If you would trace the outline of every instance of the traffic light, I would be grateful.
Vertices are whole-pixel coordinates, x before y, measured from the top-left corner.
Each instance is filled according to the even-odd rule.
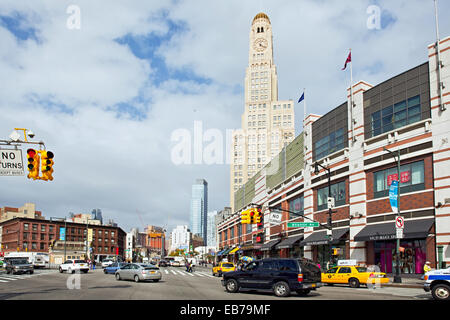
[[[36,151],[36,150],[31,148],[27,150],[28,168],[29,174],[26,176],[30,179],[35,179],[33,180],[39,179],[39,165],[40,159],[39,155]]]
[[[332,248],[332,255],[335,255],[336,256],[340,254],[340,248]]]
[[[40,151],[42,164],[41,162],[42,181],[43,180],[48,181],[48,180],[52,181],[53,179],[52,175],[53,171],[53,164],[54,164],[53,160],[52,160],[54,156],[53,152],[43,150],[45,151]]]
[[[251,222],[250,212],[249,211],[251,210],[245,210],[241,212],[241,224],[250,224]]]
[[[262,209],[259,207],[253,209],[254,211],[254,223],[259,225],[261,223],[262,215]]]

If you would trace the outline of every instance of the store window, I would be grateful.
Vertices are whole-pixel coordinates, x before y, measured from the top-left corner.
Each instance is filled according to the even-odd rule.
[[[400,192],[403,193],[411,192],[425,189],[424,178],[424,161],[419,161],[413,163],[407,164],[400,167]],[[374,181],[374,198],[385,197],[389,195],[389,189],[391,184],[393,180],[398,180],[398,174],[397,167],[391,168],[379,171],[373,173]]]
[[[341,181],[343,182],[336,183],[331,185],[331,197],[334,197],[335,201],[335,207],[340,206],[346,204],[346,196],[345,181]],[[328,188],[328,186],[327,186],[317,190],[317,201],[318,210],[322,210],[327,208]]]
[[[289,207],[289,219],[291,219],[295,218],[299,216],[303,216],[304,212],[304,196],[303,194],[299,196],[298,196],[295,198],[291,199],[288,201]]]

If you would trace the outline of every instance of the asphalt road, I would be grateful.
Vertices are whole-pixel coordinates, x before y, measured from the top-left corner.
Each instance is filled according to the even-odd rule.
[[[374,290],[363,287],[356,289],[345,286],[322,287],[305,297],[301,297],[294,293],[288,298],[278,298],[271,293],[248,291],[231,294],[226,292],[220,282],[221,278],[211,276],[211,269],[198,267],[194,273],[186,273],[184,267],[168,267],[161,269],[163,276],[161,281],[156,283],[152,282],[117,281],[113,275],[104,274],[102,270],[98,269],[85,274],[62,274],[55,270],[36,270],[33,275],[13,275],[0,274],[0,300],[10,299],[15,300],[29,299],[34,300],[135,300],[139,299],[162,300],[307,300],[430,300],[432,296],[421,289],[388,287],[378,288]]]

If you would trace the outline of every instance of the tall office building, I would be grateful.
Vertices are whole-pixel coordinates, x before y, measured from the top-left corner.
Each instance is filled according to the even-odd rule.
[[[192,192],[190,214],[190,229],[193,234],[197,234],[201,236],[204,240],[206,246],[207,228],[207,201],[208,193],[207,189],[208,185],[207,181],[203,179],[197,179],[192,186]]]
[[[259,171],[289,143],[294,139],[295,132],[294,121],[294,104],[292,100],[278,101],[278,88],[277,73],[273,58],[273,47],[271,23],[267,15],[259,12],[254,18],[250,29],[249,42],[249,64],[246,69],[245,82],[245,109],[241,119],[241,129],[233,131],[231,148],[230,189],[230,206],[234,212],[234,193],[238,190],[253,176]]]
[[[206,242],[207,246],[215,247],[216,245],[216,220],[215,218],[217,214],[217,211],[212,211],[207,213],[207,235]]]
[[[92,213],[92,219],[95,220],[100,220],[101,224],[103,224],[102,214],[101,209],[93,209],[91,215]]]

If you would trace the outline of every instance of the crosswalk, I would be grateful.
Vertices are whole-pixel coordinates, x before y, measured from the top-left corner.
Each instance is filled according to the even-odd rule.
[[[51,273],[56,273],[53,271],[47,271],[49,272],[44,272],[29,274],[16,274],[18,275],[2,273],[0,275],[0,283],[7,283],[13,281],[28,279],[29,278],[43,275]]]
[[[190,276],[191,277],[199,277],[204,278],[208,277],[213,278],[218,278],[213,276],[210,274],[205,273],[207,272],[197,271],[191,272],[187,272],[184,270],[164,269],[163,271],[163,274],[180,276],[186,277]]]

